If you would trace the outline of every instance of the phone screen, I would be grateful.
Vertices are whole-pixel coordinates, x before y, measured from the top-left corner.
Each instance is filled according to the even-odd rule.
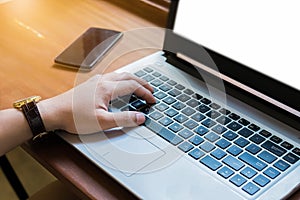
[[[59,55],[55,59],[55,63],[65,65],[71,67],[82,68],[80,69],[90,70],[107,52],[121,37],[122,33],[117,31],[91,27],[80,36],[69,46]]]

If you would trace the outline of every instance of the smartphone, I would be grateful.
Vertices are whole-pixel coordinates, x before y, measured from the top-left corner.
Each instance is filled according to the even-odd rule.
[[[55,58],[54,63],[62,65],[69,67],[76,68],[84,70],[91,70],[96,63],[101,60],[104,56],[112,47],[122,36],[122,33],[118,31],[92,27],[87,30],[81,35],[69,46]]]

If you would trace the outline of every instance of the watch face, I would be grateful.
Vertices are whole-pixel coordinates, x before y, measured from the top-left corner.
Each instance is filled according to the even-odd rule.
[[[30,96],[32,97],[25,98],[17,101],[13,103],[14,108],[20,109],[23,105],[29,103],[33,101],[38,102],[42,99],[41,98],[40,96]]]

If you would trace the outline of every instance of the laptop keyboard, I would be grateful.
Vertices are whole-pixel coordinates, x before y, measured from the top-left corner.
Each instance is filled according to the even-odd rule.
[[[300,149],[268,131],[260,128],[259,126],[231,111],[222,107],[208,98],[201,95],[170,79],[165,75],[158,72],[146,66],[145,68],[133,74],[145,80],[151,84],[155,90],[154,95],[158,102],[154,105],[148,105],[142,100],[133,95],[121,97],[111,102],[111,108],[116,108],[121,111],[130,110],[137,110],[146,114],[146,119],[144,126],[178,148],[189,156],[216,173],[222,178],[227,180],[234,186],[251,195],[255,194],[262,190],[273,181],[281,177],[286,170],[299,161],[300,153]]]

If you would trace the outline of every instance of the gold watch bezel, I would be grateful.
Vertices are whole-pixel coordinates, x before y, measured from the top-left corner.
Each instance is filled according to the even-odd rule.
[[[13,103],[13,107],[17,109],[21,110],[22,106],[31,102],[35,101],[36,103],[40,101],[42,98],[39,96],[30,96],[32,97],[23,98],[25,99],[18,100]]]

